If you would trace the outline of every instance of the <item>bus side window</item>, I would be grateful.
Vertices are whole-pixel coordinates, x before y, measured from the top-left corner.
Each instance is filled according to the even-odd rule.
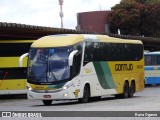
[[[154,56],[152,57],[153,63],[153,65],[156,65],[157,61],[156,60],[156,56]]]
[[[72,69],[72,73],[71,71],[72,75],[71,76],[73,77],[77,75],[80,71],[81,63],[81,57],[82,53],[80,52],[79,52],[74,56],[73,61],[73,65],[71,69]]]
[[[151,63],[151,56],[145,56],[145,65],[150,65]]]
[[[160,65],[160,56],[157,56],[157,65]]]
[[[93,44],[94,46],[93,42],[86,42],[85,51],[84,55],[84,59],[83,66],[90,62],[91,61],[93,61],[94,56],[93,52],[94,54],[94,48]]]
[[[78,50],[78,53],[74,56],[73,61],[73,66],[71,68],[71,76],[73,77],[80,73],[81,62],[82,56],[82,43],[77,43],[79,44],[75,44],[73,47],[74,50]]]

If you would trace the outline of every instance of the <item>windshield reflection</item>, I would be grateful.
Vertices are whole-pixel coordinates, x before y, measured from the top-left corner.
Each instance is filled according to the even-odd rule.
[[[70,68],[68,65],[68,59],[70,52],[71,51],[69,47],[65,47],[67,48],[45,48],[41,49],[33,48],[31,49],[29,54],[28,69],[28,80],[30,81],[41,82],[39,83],[48,82],[52,82],[64,80],[69,78],[70,76]]]

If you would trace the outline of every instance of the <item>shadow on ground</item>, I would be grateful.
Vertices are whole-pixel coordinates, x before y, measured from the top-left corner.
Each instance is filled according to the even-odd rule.
[[[0,95],[0,100],[4,100],[13,99],[27,99],[27,95],[26,94],[18,95],[20,94],[16,94],[12,95]]]

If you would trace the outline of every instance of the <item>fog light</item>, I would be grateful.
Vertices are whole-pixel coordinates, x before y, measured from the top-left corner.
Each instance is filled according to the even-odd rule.
[[[66,93],[65,92],[64,97],[67,97],[69,95]]]

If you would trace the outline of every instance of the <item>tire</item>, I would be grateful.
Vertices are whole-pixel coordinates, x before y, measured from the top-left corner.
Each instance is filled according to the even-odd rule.
[[[53,100],[43,100],[43,104],[46,105],[51,105],[52,101]]]
[[[124,97],[124,99],[129,97],[129,86],[127,82],[125,82],[124,85],[122,96],[123,99]]]
[[[117,99],[121,99],[122,98],[122,94],[116,94],[115,97]]]
[[[90,98],[92,102],[93,101],[97,101],[101,100],[101,96],[96,96],[98,97],[94,97]]]
[[[129,98],[133,97],[133,96],[135,92],[135,82],[132,82],[130,87],[129,90],[129,96],[128,94]]]
[[[90,96],[90,91],[88,86],[86,85],[85,85],[83,93],[83,97],[79,99],[79,102],[84,103],[85,103],[89,102]]]

